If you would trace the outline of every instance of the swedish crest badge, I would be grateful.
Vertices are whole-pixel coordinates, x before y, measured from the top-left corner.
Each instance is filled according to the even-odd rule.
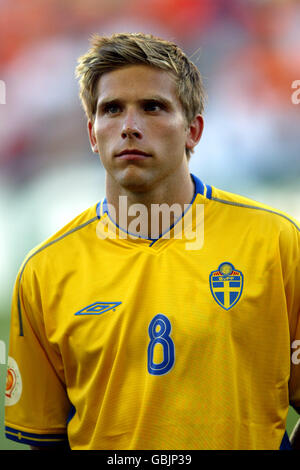
[[[210,273],[209,279],[211,292],[215,301],[223,308],[227,310],[231,309],[239,300],[243,291],[244,277],[241,271],[237,270],[230,262],[224,262],[220,264],[217,270]]]

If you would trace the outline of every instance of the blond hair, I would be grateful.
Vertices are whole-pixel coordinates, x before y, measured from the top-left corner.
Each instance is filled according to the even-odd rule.
[[[100,78],[103,74],[128,65],[149,65],[172,73],[175,78],[178,96],[188,125],[192,122],[196,115],[203,113],[205,96],[201,75],[198,69],[176,44],[149,34],[137,33],[118,33],[108,37],[96,34],[91,37],[91,49],[79,58],[76,70],[76,76],[79,80],[80,91],[79,93],[82,104],[88,119],[93,123],[95,118],[97,103],[97,86]]]

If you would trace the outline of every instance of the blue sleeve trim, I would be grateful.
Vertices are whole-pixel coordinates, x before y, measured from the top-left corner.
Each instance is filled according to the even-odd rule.
[[[5,436],[9,439],[19,443],[36,446],[52,446],[65,445],[68,440],[67,434],[42,434],[32,433],[21,431],[17,429],[5,426]]]

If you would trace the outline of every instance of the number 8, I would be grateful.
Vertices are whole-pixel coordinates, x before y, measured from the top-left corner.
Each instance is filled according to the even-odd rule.
[[[175,349],[174,344],[170,336],[171,328],[171,324],[169,320],[166,316],[162,314],[157,314],[152,320],[149,325],[148,332],[151,340],[148,346],[148,372],[153,375],[161,375],[165,374],[170,371],[174,364],[175,358]],[[157,344],[161,344],[163,348],[163,358],[162,362],[158,364],[153,362],[154,349]],[[155,330],[159,327],[158,331]]]

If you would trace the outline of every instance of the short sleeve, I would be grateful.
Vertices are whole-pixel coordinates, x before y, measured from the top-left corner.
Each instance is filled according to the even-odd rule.
[[[291,366],[289,386],[289,395],[290,403],[300,414],[300,231],[298,233],[295,256],[295,263],[287,284],[287,302],[289,314],[290,332],[291,356]]]
[[[17,278],[14,289],[11,313],[10,336],[5,397],[5,431],[6,437],[18,442],[35,446],[55,446],[67,443],[67,421],[71,406],[68,399],[63,378],[63,368],[60,356],[47,341],[37,280],[29,266],[23,267]]]

